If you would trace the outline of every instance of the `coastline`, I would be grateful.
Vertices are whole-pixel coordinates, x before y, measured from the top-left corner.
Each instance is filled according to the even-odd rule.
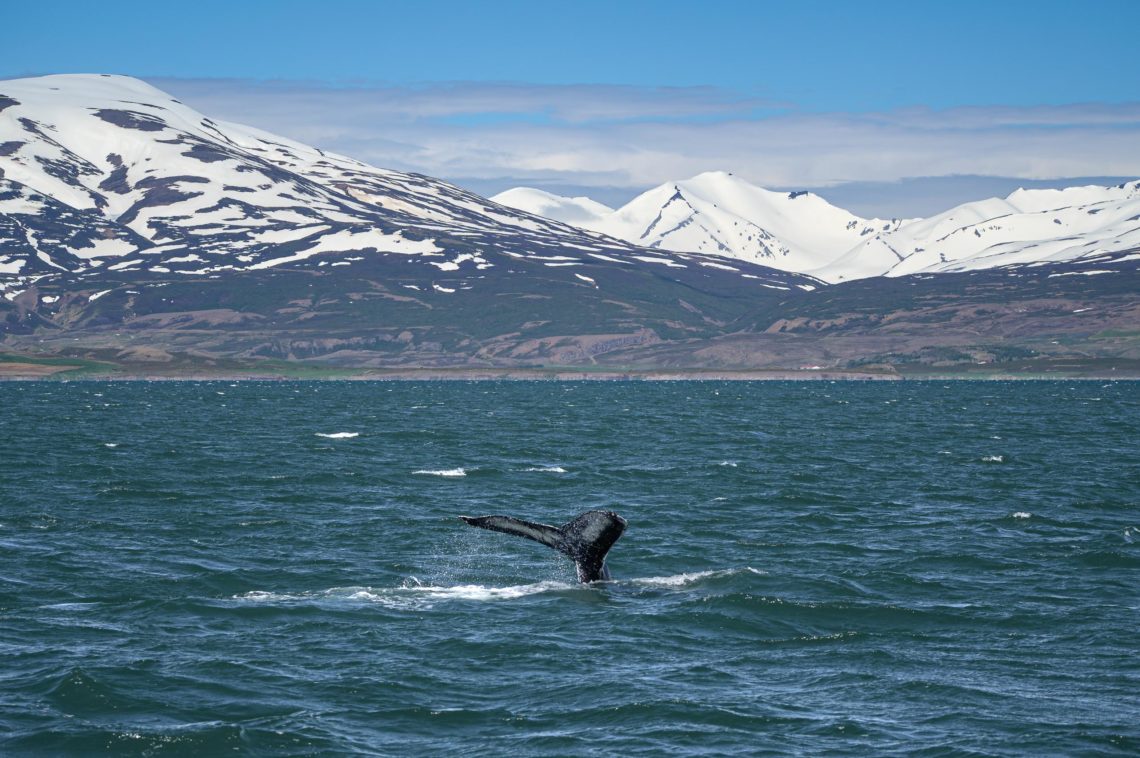
[[[1052,370],[998,367],[989,368],[887,367],[872,369],[758,369],[555,367],[462,367],[444,368],[412,367],[381,369],[333,368],[306,364],[217,369],[205,367],[177,367],[93,365],[56,358],[50,362],[0,360],[0,382],[49,381],[58,382],[81,381],[481,381],[891,381],[1027,381],[1053,380],[1140,381],[1140,373],[1131,370],[1107,371],[1102,367],[1074,365]]]

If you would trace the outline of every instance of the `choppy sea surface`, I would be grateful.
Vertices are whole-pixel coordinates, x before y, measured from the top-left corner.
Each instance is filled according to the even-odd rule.
[[[436,754],[516,755],[1140,755],[1140,384],[1124,382],[672,383],[0,382],[0,752],[7,755]],[[608,559],[614,582],[578,586],[571,563],[538,543],[467,527],[455,516],[500,513],[556,524],[592,507],[617,510],[630,524]]]

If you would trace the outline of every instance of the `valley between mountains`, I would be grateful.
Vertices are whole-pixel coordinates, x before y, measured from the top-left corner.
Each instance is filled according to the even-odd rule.
[[[216,121],[139,80],[116,76],[68,75],[0,81],[0,376],[613,376],[1140,376],[1140,184],[1030,192],[969,204],[928,219],[860,219],[809,193],[772,193],[721,172],[653,189],[622,210],[519,189],[490,200],[429,176],[385,170],[252,128]]]

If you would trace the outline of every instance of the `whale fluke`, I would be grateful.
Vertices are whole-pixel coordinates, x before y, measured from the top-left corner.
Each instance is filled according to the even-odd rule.
[[[560,527],[526,521],[508,516],[494,515],[474,517],[460,516],[461,520],[472,526],[527,538],[548,546],[566,555],[575,562],[579,581],[585,583],[611,578],[605,563],[607,553],[622,534],[627,524],[625,519],[611,511],[594,510],[583,513]]]

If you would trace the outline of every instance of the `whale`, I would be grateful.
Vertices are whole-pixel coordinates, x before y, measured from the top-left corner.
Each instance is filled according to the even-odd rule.
[[[625,530],[628,521],[612,511],[592,510],[580,514],[560,527],[527,521],[504,515],[464,516],[458,517],[471,526],[526,538],[555,549],[574,561],[579,582],[586,583],[612,579],[605,561],[609,551]]]

